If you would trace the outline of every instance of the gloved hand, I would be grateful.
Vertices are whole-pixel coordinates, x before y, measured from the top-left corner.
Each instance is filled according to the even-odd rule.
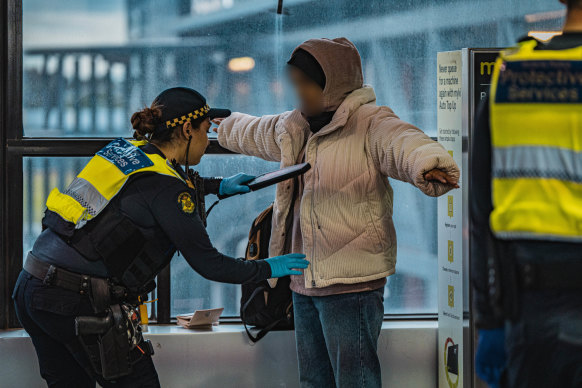
[[[281,256],[277,256],[270,258],[264,260],[270,265],[272,274],[272,278],[277,278],[289,275],[301,275],[301,272],[294,269],[305,269],[309,266],[309,262],[303,258],[307,257],[303,254],[296,254],[294,253]]]
[[[479,330],[479,336],[475,360],[476,374],[492,388],[498,388],[501,376],[506,364],[505,341],[505,332],[504,328],[497,328],[499,329]]]
[[[229,195],[246,193],[250,192],[250,188],[244,184],[254,179],[256,176],[248,175],[243,173],[239,173],[235,175],[227,178],[222,179],[219,188],[219,195]]]

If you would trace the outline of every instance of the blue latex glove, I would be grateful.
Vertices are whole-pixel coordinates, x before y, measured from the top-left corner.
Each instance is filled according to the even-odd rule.
[[[250,192],[250,188],[243,184],[249,182],[255,178],[255,176],[249,175],[242,173],[240,173],[233,176],[226,178],[222,179],[219,188],[219,195],[228,195],[241,194]]]
[[[505,341],[505,332],[504,328],[497,328],[499,329],[479,330],[479,336],[475,360],[476,374],[492,388],[498,388],[501,376],[506,364]]]
[[[277,256],[264,260],[270,265],[272,274],[272,278],[277,278],[289,275],[300,275],[303,273],[295,269],[305,269],[309,266],[309,262],[303,258],[307,257],[303,254],[296,254],[294,253],[281,256]]]

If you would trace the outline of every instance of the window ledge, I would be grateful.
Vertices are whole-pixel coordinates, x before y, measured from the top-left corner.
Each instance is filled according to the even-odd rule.
[[[177,325],[150,325],[147,332],[143,334],[147,337],[165,335],[204,335],[224,333],[245,333],[244,325],[240,324],[223,323],[208,329],[186,329]],[[434,320],[398,320],[396,321],[384,321],[382,327],[382,331],[413,330],[417,330],[438,329],[438,322]],[[0,339],[5,338],[11,338],[28,337],[28,334],[22,329],[10,329],[6,330],[0,330]],[[281,333],[277,331],[271,333]]]
[[[228,333],[244,333],[245,329],[242,324],[232,323],[221,323],[220,325],[207,329],[186,329],[177,325],[150,325],[147,332],[143,334],[147,337],[162,335],[192,335]],[[409,320],[404,321],[384,321],[382,324],[382,331],[403,330],[416,330],[438,329],[438,322],[433,320]],[[7,330],[0,330],[0,338],[11,338],[28,337],[28,333],[22,329],[9,329]],[[271,332],[275,334],[280,332]]]
[[[173,335],[178,334],[182,335],[193,334],[207,334],[230,333],[244,333],[245,331],[243,324],[233,323],[221,323],[221,324],[208,329],[186,329],[177,325],[149,325],[149,331],[144,335],[148,336],[155,335]],[[409,330],[420,329],[424,330],[429,329],[438,329],[438,322],[434,320],[409,320],[404,320],[402,321],[384,321],[382,327],[382,331],[401,330]]]
[[[152,325],[144,336],[151,340],[155,350],[154,361],[163,386],[232,387],[234,381],[237,387],[267,387],[284,386],[290,388],[299,388],[294,331],[272,332],[256,344],[251,343],[240,323],[222,323],[210,330],[189,330],[175,325]],[[436,386],[437,364],[437,320],[399,320],[384,322],[378,345],[378,353],[382,367],[384,386],[429,388]],[[47,387],[40,377],[35,351],[28,334],[22,329],[0,331],[0,364],[7,373],[1,373],[3,386]]]

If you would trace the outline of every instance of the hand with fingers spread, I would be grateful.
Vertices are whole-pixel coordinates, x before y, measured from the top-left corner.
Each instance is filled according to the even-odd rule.
[[[303,258],[307,257],[303,254],[294,254],[290,254],[269,258],[264,260],[271,266],[271,270],[272,274],[271,277],[276,278],[283,277],[289,275],[300,275],[303,273],[297,269],[305,269],[309,266],[309,262]]]
[[[453,177],[445,172],[439,169],[434,169],[425,173],[424,176],[425,180],[430,181],[436,181],[446,185],[452,186],[454,188],[459,188],[457,179]]]

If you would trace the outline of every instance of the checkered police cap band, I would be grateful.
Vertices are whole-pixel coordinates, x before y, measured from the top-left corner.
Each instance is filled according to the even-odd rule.
[[[210,111],[210,106],[206,105],[194,111],[180,117],[165,121],[168,128],[172,127],[176,127],[177,125],[181,125],[191,120],[195,120],[205,115]]]

